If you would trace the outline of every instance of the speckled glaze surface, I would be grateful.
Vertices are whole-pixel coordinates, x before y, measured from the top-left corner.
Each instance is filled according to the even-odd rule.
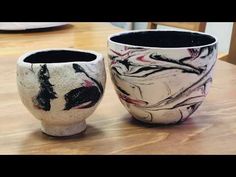
[[[86,124],[85,119],[91,115],[95,110],[102,98],[106,81],[106,77],[103,58],[101,54],[91,51],[87,51],[72,49],[46,49],[44,50],[32,51],[20,57],[17,63],[17,81],[18,91],[21,99],[26,108],[38,119],[41,121],[41,130],[47,134],[54,136],[64,136],[73,135],[81,132],[86,129]],[[77,52],[84,53],[82,52],[89,53],[96,57],[90,61],[85,59],[81,62],[79,58],[75,58],[74,61],[54,62],[43,62],[44,58],[38,57],[39,61],[30,62],[25,60],[28,57],[44,52],[55,52],[57,51]],[[50,60],[49,56],[46,60]],[[60,59],[60,54],[58,56]]]
[[[166,47],[153,47],[130,44],[114,41],[114,37],[126,34],[134,33],[136,31],[130,32],[129,31],[111,35],[108,39],[108,50],[110,74],[115,87],[116,92],[121,102],[133,117],[141,121],[149,123],[166,124],[173,124],[181,122],[187,119],[191,114],[195,112],[202,103],[208,92],[212,81],[212,75],[217,56],[217,39],[209,35],[208,35],[216,40],[208,45],[190,46],[192,47],[184,46],[179,47],[177,46],[167,47],[171,44],[166,43]],[[142,32],[157,31],[168,32],[168,30],[140,30],[136,33]],[[131,39],[135,44],[135,35]],[[196,33],[199,35],[207,35],[202,33]],[[193,33],[190,30],[188,33]],[[148,40],[146,42],[148,45]]]

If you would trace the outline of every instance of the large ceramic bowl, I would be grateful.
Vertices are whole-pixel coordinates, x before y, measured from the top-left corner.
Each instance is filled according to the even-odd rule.
[[[49,135],[58,136],[66,136],[76,134],[86,129],[86,124],[85,119],[93,113],[98,105],[103,95],[106,77],[103,58],[101,54],[91,51],[87,51],[72,49],[47,49],[45,50],[41,50],[29,52],[19,58],[17,65],[17,83],[19,94],[23,103],[26,107],[35,117],[41,121],[41,125],[42,131]]]
[[[108,50],[110,70],[111,76],[118,96],[121,102],[133,117],[141,121],[150,123],[169,124],[181,122],[187,119],[201,105],[209,90],[212,80],[212,73],[217,57],[217,39],[209,34],[197,32],[189,31],[157,30],[141,30],[137,31],[131,31],[114,34],[109,37],[108,42]]]

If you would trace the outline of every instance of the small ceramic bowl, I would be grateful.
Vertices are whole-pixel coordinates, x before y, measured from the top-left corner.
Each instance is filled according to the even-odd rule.
[[[18,59],[17,66],[17,81],[18,91],[21,99],[26,108],[38,119],[41,121],[41,130],[47,134],[54,136],[64,136],[73,135],[81,132],[86,129],[86,124],[85,119],[93,113],[98,105],[103,95],[106,80],[106,76],[103,58],[101,54],[91,51],[87,51],[72,49],[53,49],[39,50],[26,53]]]
[[[118,96],[121,102],[134,118],[147,123],[170,124],[181,122],[187,119],[202,103],[207,94],[212,81],[212,73],[217,57],[217,39],[209,34],[191,31],[155,30],[139,30],[137,31],[129,31],[111,35],[108,39],[108,50],[110,70],[111,76]]]

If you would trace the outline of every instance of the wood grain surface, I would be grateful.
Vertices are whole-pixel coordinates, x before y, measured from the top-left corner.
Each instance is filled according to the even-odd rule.
[[[119,101],[110,79],[109,73],[107,71],[107,81],[105,93],[102,101],[93,115],[87,119],[88,126],[86,131],[78,135],[66,138],[57,138],[48,136],[40,132],[40,122],[31,115],[22,104],[17,93],[16,82],[16,62],[19,56],[28,51],[36,49],[59,47],[69,47],[93,50],[102,53],[107,61],[107,37],[111,34],[122,30],[107,23],[73,23],[72,25],[61,27],[56,29],[14,33],[8,32],[1,32],[0,35],[0,104],[0,154],[236,154],[236,67],[223,61],[218,60],[216,65],[213,83],[210,92],[202,106],[188,120],[181,124],[169,126],[153,126],[141,123],[133,119]]]

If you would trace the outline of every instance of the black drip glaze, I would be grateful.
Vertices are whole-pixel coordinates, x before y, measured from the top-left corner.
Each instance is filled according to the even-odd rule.
[[[110,40],[119,43],[130,45],[148,47],[166,47],[170,48],[187,47],[192,47],[197,46],[208,45],[213,43],[216,41],[215,38],[205,34],[196,33],[192,32],[176,31],[142,31],[140,32],[136,32],[126,33],[111,37]]]
[[[39,92],[37,96],[33,98],[33,102],[35,106],[39,109],[43,109],[45,111],[50,111],[51,107],[50,100],[55,99],[57,98],[56,93],[53,88],[54,85],[50,83],[49,78],[50,80],[50,75],[48,70],[46,64],[45,64],[41,66],[41,68],[38,73],[38,80],[40,84],[40,88]]]
[[[95,60],[97,56],[95,54],[83,52],[75,51],[57,50],[54,50],[50,51],[44,51],[35,53],[29,56],[24,59],[24,62],[31,63],[55,63],[70,62],[74,62],[78,61],[89,62]]]

